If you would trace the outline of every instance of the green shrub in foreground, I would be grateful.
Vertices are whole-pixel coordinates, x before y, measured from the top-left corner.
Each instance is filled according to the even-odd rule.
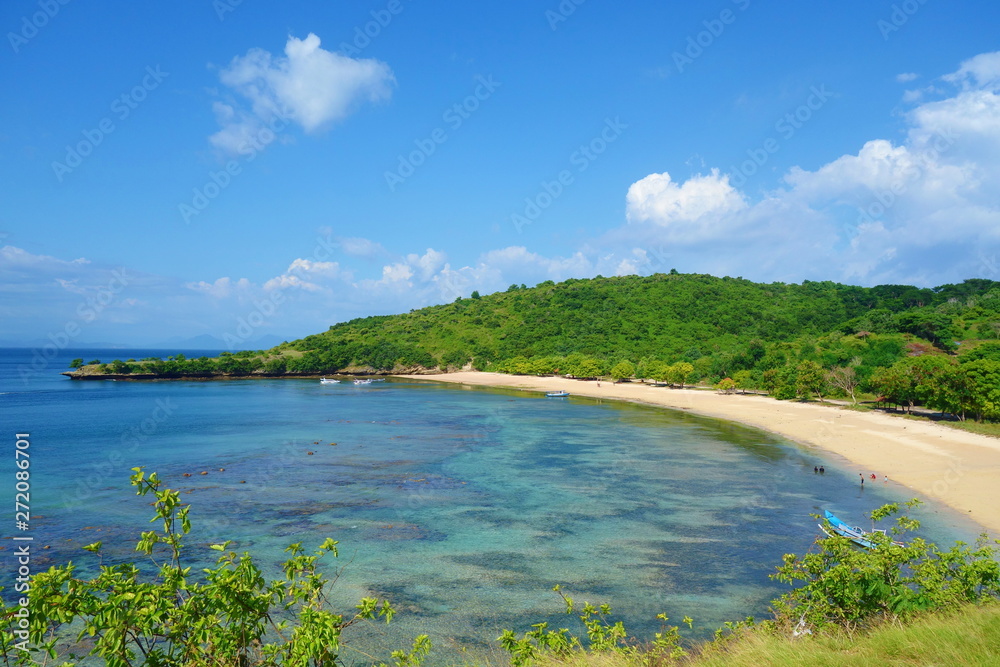
[[[863,549],[841,536],[817,539],[815,552],[800,556],[788,553],[772,578],[798,587],[772,602],[773,619],[757,624],[752,617],[717,629],[714,641],[698,647],[698,653],[708,656],[726,655],[762,641],[833,637],[894,622],[908,622],[926,612],[951,611],[1000,599],[1000,563],[995,559],[1000,551],[983,537],[973,548],[959,541],[946,551],[920,538],[911,538],[904,546],[893,542],[919,527],[919,522],[900,515],[890,535],[873,534],[874,549]],[[565,628],[550,630],[547,623],[538,623],[522,635],[506,629],[499,639],[515,667],[537,664],[668,665],[686,657],[678,627],[666,627],[645,645],[630,637],[621,622],[610,623],[608,605],[596,607],[586,602],[579,616],[586,630],[586,642]],[[870,517],[876,522],[899,513],[899,504],[889,504],[875,510]],[[794,660],[794,650],[786,645],[788,664],[813,664]],[[574,612],[573,600],[561,592],[570,615]],[[914,499],[905,504],[911,507],[920,503]]]
[[[334,665],[339,659],[342,630],[360,621],[382,619],[389,623],[394,613],[388,601],[363,597],[352,614],[331,612],[324,592],[329,580],[317,571],[318,562],[329,553],[337,557],[337,541],[327,538],[314,554],[307,554],[299,543],[286,548],[291,555],[282,566],[284,577],[268,582],[249,554],[228,551],[228,542],[210,547],[220,553],[215,568],[205,568],[198,580],[191,576],[191,567],[182,566],[183,537],[190,532],[189,506],[181,506],[179,492],[161,488],[156,472],[147,476],[137,467],[130,480],[140,496],[154,494],[155,520],[162,522],[162,531],[143,531],[135,550],[149,556],[158,569],[156,576],[146,579],[134,563],[100,567],[100,573],[92,579],[76,579],[72,562],[32,576],[29,597],[29,624],[27,641],[17,634],[16,607],[2,606],[5,623],[1,648],[5,664],[30,665],[47,663],[61,658],[67,666],[86,656],[73,654],[72,641],[87,643],[87,655],[97,657],[110,667],[196,665],[285,665],[289,666]],[[427,636],[420,635],[409,652],[392,652],[396,665],[418,665],[431,647]],[[100,556],[101,542],[83,548]]]
[[[905,619],[919,612],[956,608],[965,604],[991,601],[1000,597],[1000,564],[996,560],[999,550],[983,536],[974,547],[959,541],[947,551],[916,536],[901,545],[894,542],[920,526],[918,521],[900,515],[889,535],[875,533],[870,538],[877,546],[872,549],[861,549],[845,538],[838,536],[818,540],[819,551],[800,556],[786,554],[773,579],[799,586],[772,603],[779,618],[798,620],[818,628],[832,624],[848,628],[893,616]],[[899,513],[899,504],[892,503],[875,510],[870,517],[874,522]],[[920,502],[914,499],[905,504],[912,507]]]
[[[112,667],[218,666],[331,665],[339,663],[342,630],[363,620],[391,619],[394,613],[388,601],[364,597],[350,615],[331,612],[324,593],[329,582],[316,568],[327,554],[337,555],[337,542],[329,538],[311,555],[298,544],[289,545],[282,578],[268,582],[249,554],[228,551],[228,542],[210,547],[220,553],[215,568],[205,568],[197,581],[182,563],[183,537],[190,532],[189,507],[181,504],[179,492],[161,488],[158,477],[134,467],[131,481],[139,496],[154,495],[155,521],[160,520],[163,530],[142,532],[136,550],[152,558],[158,574],[147,579],[133,562],[102,567],[94,579],[76,579],[72,562],[33,576],[30,583],[28,638],[22,635],[16,608],[4,603],[1,650],[5,664],[34,665],[63,660],[63,666],[92,655]],[[816,540],[817,551],[800,557],[787,553],[773,578],[798,587],[773,602],[774,619],[755,626],[753,619],[724,625],[712,643],[699,648],[707,656],[768,636],[818,639],[894,621],[908,621],[926,612],[957,609],[1000,599],[1000,551],[983,537],[974,547],[959,542],[946,551],[917,537],[902,545],[892,541],[919,527],[919,522],[900,515],[890,535],[873,535],[874,549],[861,549],[841,536]],[[568,613],[579,615],[586,639],[540,622],[521,635],[506,629],[498,639],[515,667],[541,662],[587,663],[591,657],[603,656],[609,664],[668,665],[686,656],[678,626],[668,626],[662,613],[663,629],[647,644],[630,638],[622,622],[611,622],[609,605],[576,604],[556,586]],[[426,635],[419,635],[409,652],[392,651],[396,666],[420,665],[432,646]],[[898,514],[898,504],[888,504],[871,513],[873,522]],[[100,556],[100,541],[83,548]],[[74,654],[74,639],[87,656]]]

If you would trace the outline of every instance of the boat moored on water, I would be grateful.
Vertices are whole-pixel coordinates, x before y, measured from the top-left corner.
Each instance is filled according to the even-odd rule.
[[[372,384],[373,380],[368,378],[362,379],[358,378],[353,381],[353,384],[359,386]]]
[[[570,396],[569,392],[565,391],[552,391],[550,392],[546,392],[546,397],[558,397],[556,398],[566,397]]]
[[[826,520],[826,524],[818,524],[822,531],[830,537],[839,536],[845,537],[860,546],[870,549],[875,548],[876,544],[871,539],[873,535],[877,534],[886,535],[886,530],[877,529],[870,531],[865,531],[856,526],[851,526],[840,519],[828,510],[824,510],[824,515]],[[891,543],[898,546],[904,546],[901,542],[895,541]]]
[[[324,377],[320,379],[321,384],[339,384],[341,380],[329,378]]]

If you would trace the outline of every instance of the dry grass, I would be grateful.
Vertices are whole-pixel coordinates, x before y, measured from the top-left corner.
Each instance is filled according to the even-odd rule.
[[[868,632],[850,633],[839,631],[793,639],[789,635],[750,630],[719,644],[705,644],[695,649],[693,655],[671,663],[659,663],[613,654],[579,654],[564,660],[544,660],[537,663],[542,667],[663,667],[669,664],[679,667],[748,667],[779,666],[796,667],[870,665],[909,667],[931,665],[1000,666],[1000,606],[966,607],[956,612],[930,615],[910,624],[888,623]]]

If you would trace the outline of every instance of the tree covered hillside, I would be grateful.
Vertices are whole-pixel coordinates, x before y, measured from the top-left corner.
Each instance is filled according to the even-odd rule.
[[[533,288],[511,286],[508,291],[413,311],[402,315],[362,318],[333,326],[328,331],[278,347],[306,352],[302,364],[323,368],[368,365],[380,369],[391,369],[395,363],[459,367],[471,362],[478,368],[519,357],[565,356],[576,353],[610,362],[620,359],[694,359],[722,353],[739,353],[769,343],[786,342],[833,332],[910,333],[948,350],[967,333],[965,323],[954,321],[955,313],[969,314],[968,302],[976,301],[975,321],[1000,322],[1000,284],[982,279],[928,290],[907,286],[856,287],[827,282],[760,284],[737,278],[718,278],[705,275],[659,274],[647,277],[631,276],[543,283]],[[994,339],[998,332],[989,324],[975,336]]]
[[[399,315],[366,317],[331,326],[329,330],[261,352],[224,353],[217,359],[177,357],[88,365],[76,377],[110,374],[153,377],[287,375],[445,370],[467,367],[513,373],[650,378],[674,384],[725,381],[724,388],[762,389],[780,398],[836,394],[853,398],[858,390],[873,392],[891,402],[911,406],[917,402],[960,415],[969,412],[979,418],[1000,414],[1000,283],[980,278],[930,289],[891,284],[869,288],[825,282],[759,284],[744,279],[673,273],[644,277],[630,276],[542,283],[532,288],[513,285],[504,292],[468,298]],[[994,385],[997,396],[984,397]],[[972,401],[973,386],[980,397]]]

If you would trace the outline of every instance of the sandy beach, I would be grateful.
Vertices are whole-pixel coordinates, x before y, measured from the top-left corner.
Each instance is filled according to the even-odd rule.
[[[617,384],[550,377],[515,376],[480,372],[456,372],[451,374],[402,376],[407,378],[462,384],[516,388],[534,391],[565,390],[574,395],[628,401],[690,411],[706,416],[735,421],[769,431],[806,446],[838,454],[856,465],[858,472],[878,474],[877,481],[867,480],[871,484],[883,484],[886,474],[890,484],[901,484],[962,513],[988,530],[994,538],[1000,535],[1000,440],[953,429],[930,422],[907,419],[882,413],[870,413],[740,394],[723,395],[713,391],[657,387],[636,383]]]

